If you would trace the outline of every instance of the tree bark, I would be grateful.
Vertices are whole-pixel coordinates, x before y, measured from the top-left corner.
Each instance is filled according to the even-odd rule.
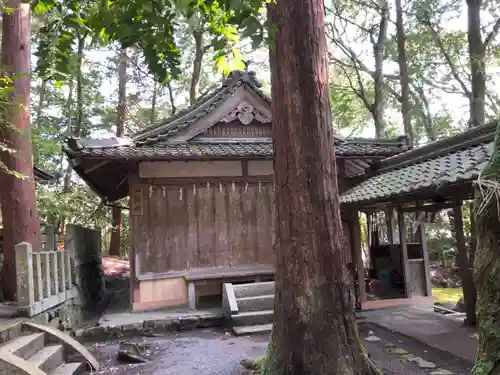
[[[385,46],[387,39],[387,32],[389,17],[389,10],[387,1],[383,1],[381,9],[381,13],[379,25],[379,31],[377,39],[371,36],[375,62],[375,71],[373,75],[374,85],[374,100],[372,106],[371,112],[374,120],[376,137],[379,138],[385,136],[386,127],[385,118],[386,98],[384,84],[384,75],[383,71],[385,51]]]
[[[127,74],[128,58],[126,49],[122,49],[119,60],[118,71],[118,108],[117,113],[116,136],[121,138],[124,134],[124,127],[126,116],[126,92]],[[121,240],[120,242],[122,228],[121,215],[121,209],[118,207],[112,207],[112,226],[109,250],[109,256],[121,256]]]
[[[328,84],[328,66],[324,25],[323,0],[290,0],[274,2],[269,5],[269,15],[274,37],[274,45],[270,47],[273,131],[275,158],[275,239],[276,259],[274,323],[271,342],[261,371],[267,375],[295,375],[366,374],[371,372],[373,367],[359,340],[353,309],[348,297],[349,289],[346,264],[340,260],[344,258],[343,238],[333,145]]]
[[[490,191],[491,187],[483,187],[476,189],[475,202],[477,237],[477,245],[474,264],[474,275],[477,291],[477,329],[479,336],[476,362],[472,372],[473,375],[500,375],[500,308],[500,233],[498,203],[498,197],[495,191]],[[500,127],[498,127],[495,139],[494,149],[488,167],[481,173],[481,180],[499,183],[500,163]]]
[[[6,111],[6,121],[0,129],[1,137],[6,146],[14,150],[14,153],[3,152],[0,159],[10,171],[23,175],[23,179],[13,174],[2,171],[1,176],[2,183],[1,196],[1,206],[3,221],[3,231],[4,239],[3,246],[4,258],[2,287],[5,300],[14,300],[16,296],[15,245],[23,241],[32,243],[34,251],[40,251],[40,224],[38,218],[36,203],[36,192],[33,169],[33,157],[30,131],[30,5],[19,0],[10,0],[6,5],[13,12],[4,12],[2,26],[3,32],[1,57],[3,68],[7,75],[13,79],[13,91],[9,98],[9,105]]]
[[[398,62],[400,74],[401,98],[402,113],[404,129],[405,133],[409,139],[411,146],[414,140],[411,117],[410,90],[408,66],[405,42],[406,44],[406,37],[404,27],[403,17],[402,0],[396,0],[396,20],[397,38],[398,58]]]
[[[202,66],[203,58],[205,51],[203,44],[203,35],[202,31],[196,30],[192,32],[195,43],[195,57],[193,63],[193,72],[190,83],[190,104],[193,105],[196,101],[198,97],[198,88],[201,75]]]
[[[484,124],[485,116],[485,97],[486,91],[485,60],[486,46],[482,39],[481,22],[480,16],[481,8],[481,0],[467,0],[468,16],[468,36],[469,54],[471,74],[471,84],[470,111],[470,126],[478,126]]]
[[[150,122],[152,126],[156,121],[157,104],[158,88],[158,84],[156,78],[154,81],[153,87],[153,91],[151,107],[151,113]]]

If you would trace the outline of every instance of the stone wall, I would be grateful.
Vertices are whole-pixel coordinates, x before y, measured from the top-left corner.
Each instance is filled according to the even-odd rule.
[[[76,225],[68,225],[66,229],[65,242],[65,248],[74,260],[74,283],[81,293],[82,302],[85,309],[92,310],[101,302],[104,297],[104,278],[102,270],[101,235],[100,230],[91,229]]]
[[[63,331],[74,331],[83,326],[84,308],[80,297],[75,297],[40,314],[29,319],[30,320],[37,323],[50,325]]]

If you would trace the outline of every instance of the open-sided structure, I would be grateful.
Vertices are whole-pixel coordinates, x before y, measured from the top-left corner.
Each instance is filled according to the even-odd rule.
[[[136,310],[188,304],[192,308],[215,297],[220,301],[221,283],[272,279],[274,274],[273,231],[273,155],[270,99],[260,90],[251,73],[233,72],[217,90],[202,97],[198,102],[164,121],[138,132],[129,138],[92,140],[69,139],[65,151],[75,170],[104,200],[111,202],[130,196],[132,306]],[[406,137],[388,140],[344,139],[337,137],[335,142],[340,190],[344,191],[358,182],[368,168],[386,158],[408,150]],[[343,211],[344,227],[346,231],[346,262],[351,262],[351,231],[359,233],[359,222],[356,211]]]

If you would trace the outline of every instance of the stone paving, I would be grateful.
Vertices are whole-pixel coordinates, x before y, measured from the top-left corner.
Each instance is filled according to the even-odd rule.
[[[477,345],[477,336],[474,330],[463,326],[463,316],[446,316],[434,312],[431,304],[418,304],[411,306],[398,307],[368,311],[363,311],[358,315],[365,321],[374,324],[388,330],[411,338],[424,344],[439,350],[447,352],[471,362],[475,361]]]
[[[149,361],[143,364],[119,364],[116,359],[119,340],[104,342],[88,346],[93,349],[102,365],[99,374],[132,375],[239,375],[249,374],[240,364],[242,359],[264,355],[269,341],[269,335],[260,335],[237,337],[231,335],[226,329],[202,329],[193,331],[162,334],[155,337],[131,339],[141,347]],[[369,324],[360,325],[360,335],[368,352],[379,368],[387,375],[453,375],[470,373],[471,364],[436,352],[432,349]]]

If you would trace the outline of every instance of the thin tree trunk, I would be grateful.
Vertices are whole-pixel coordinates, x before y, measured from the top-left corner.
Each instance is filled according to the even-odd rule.
[[[472,95],[470,99],[470,126],[478,126],[484,124],[485,116],[485,95],[486,91],[485,58],[486,47],[482,40],[481,21],[480,17],[481,7],[481,0],[467,0],[468,16],[468,35],[469,53],[471,73],[471,89]]]
[[[124,133],[124,127],[126,115],[126,94],[127,72],[128,58],[126,49],[122,49],[120,56],[118,70],[118,105],[116,129],[116,133],[117,137],[122,137]],[[109,250],[109,256],[120,256],[121,252],[121,243],[120,243],[122,224],[121,209],[118,207],[112,207],[112,227]]]
[[[193,73],[191,78],[190,87],[190,103],[191,105],[195,103],[198,97],[198,88],[201,75],[203,56],[204,56],[203,35],[204,34],[200,31],[197,30],[192,32],[195,43],[195,57],[193,63]]]
[[[476,213],[477,243],[474,265],[474,275],[477,291],[477,330],[479,335],[477,356],[474,368],[472,372],[473,375],[482,375],[487,374],[496,375],[500,374],[500,290],[500,233],[498,203],[498,198],[495,191],[490,192],[487,187],[483,187],[484,191],[482,195],[480,189],[476,189],[475,209]],[[481,180],[486,181],[491,181],[497,184],[500,183],[499,175],[500,171],[500,127],[498,127],[495,139],[494,148],[489,164],[482,173]]]
[[[153,124],[156,122],[157,101],[158,89],[158,84],[156,80],[154,82],[153,88],[153,92],[151,108],[151,114],[150,123]]]
[[[324,29],[324,15],[323,0],[291,0],[274,2],[269,5],[269,15],[274,37],[274,45],[270,47],[273,131],[275,158],[275,189],[276,259],[274,323],[271,342],[262,368],[265,375],[293,375],[366,374],[371,372],[373,367],[360,343],[352,305],[349,301],[349,288],[346,264],[341,261],[344,257],[343,238],[333,145],[333,134],[329,104],[328,67]]]
[[[85,35],[81,35],[78,39],[77,57],[76,78],[76,120],[74,126],[71,130],[71,135],[78,138],[81,134],[83,123],[83,102],[84,98],[83,85],[83,74],[82,70],[83,66],[84,51],[85,45]],[[69,194],[71,187],[72,166],[68,163],[64,176],[63,189],[63,193]],[[60,221],[60,228],[59,232],[63,237],[65,232],[66,217],[62,214]],[[71,127],[71,120],[69,125]]]
[[[17,0],[10,0],[6,5],[13,12],[4,12],[2,26],[3,32],[1,58],[3,69],[13,80],[14,91],[9,98],[10,102],[6,112],[6,121],[0,129],[1,137],[6,146],[14,150],[15,154],[4,152],[1,156],[2,161],[9,170],[25,176],[23,179],[11,173],[1,172],[2,189],[0,194],[3,223],[3,250],[4,256],[2,288],[5,300],[15,300],[17,281],[15,267],[15,245],[24,241],[31,243],[34,251],[40,251],[40,224],[38,218],[36,203],[36,193],[33,169],[33,157],[30,130],[30,9],[30,5]]]
[[[175,99],[172,86],[170,81],[167,82],[167,87],[169,95],[169,97],[171,108],[171,115],[174,115],[176,112]]]
[[[374,100],[372,106],[371,112],[374,120],[376,137],[379,138],[384,136],[386,130],[385,115],[386,99],[384,85],[384,75],[383,70],[385,50],[385,46],[387,39],[387,31],[389,16],[389,11],[387,2],[385,0],[382,5],[381,12],[378,37],[376,41],[372,38],[373,49],[375,62],[375,71],[373,75],[374,85]]]
[[[410,88],[409,83],[409,77],[405,41],[406,43],[406,37],[404,28],[402,4],[401,0],[396,0],[396,21],[397,37],[398,61],[400,74],[401,98],[402,111],[404,130],[405,134],[409,138],[410,144],[413,144],[413,132],[411,120]]]
[[[46,91],[47,81],[44,77],[41,82],[41,83],[39,91],[39,101],[38,106],[36,110],[36,120],[39,121],[42,116],[44,106],[45,98]]]

